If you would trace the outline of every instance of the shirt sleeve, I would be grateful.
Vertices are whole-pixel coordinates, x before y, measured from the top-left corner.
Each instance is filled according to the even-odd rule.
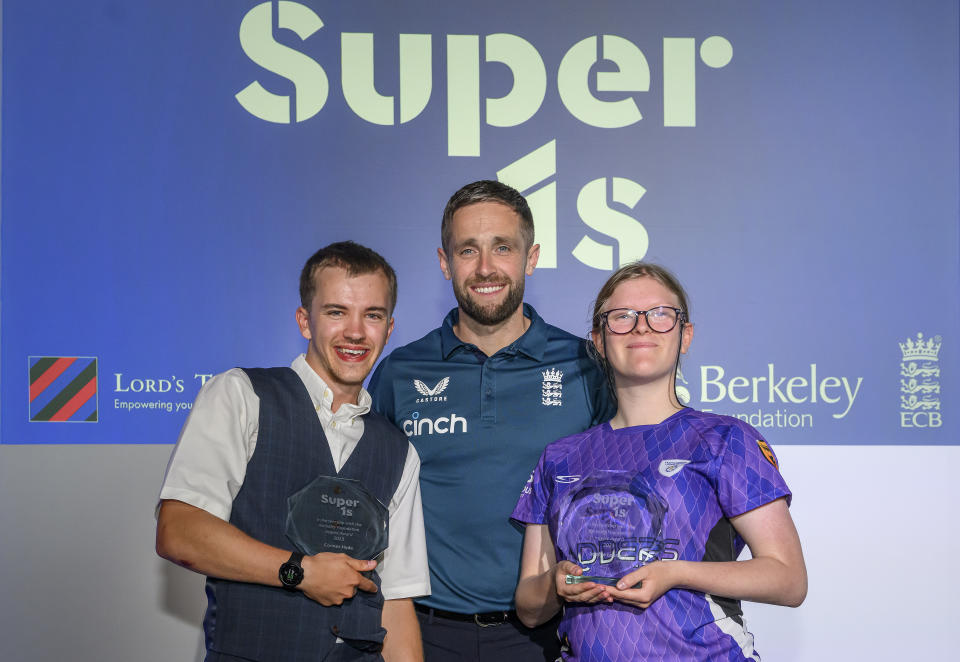
[[[247,464],[254,451],[259,421],[259,401],[245,372],[239,369],[234,369],[214,377],[206,382],[198,394],[169,461],[159,498],[177,500],[202,509],[228,522],[232,509],[232,504],[244,481]]]
[[[588,351],[588,356],[581,360],[583,381],[590,409],[591,420],[590,427],[604,423],[611,419],[616,413],[617,405],[612,393],[605,371],[598,361],[590,356]]]
[[[378,570],[381,580],[381,590],[386,600],[430,595],[430,582],[426,548],[419,481],[420,460],[415,448],[408,441],[408,450],[399,485],[389,505],[389,547],[385,550]]]
[[[607,422],[616,414],[617,408],[617,404],[612,393],[609,383],[603,370],[598,368],[594,371],[600,379],[592,380],[591,389],[593,396],[593,419],[591,423],[591,427]]]
[[[720,465],[717,489],[720,504],[726,517],[737,516],[785,496],[789,504],[792,495],[779,470],[778,461],[772,449],[756,430],[742,421],[737,421],[729,427]]]
[[[395,417],[393,393],[393,380],[389,373],[389,356],[380,362],[370,379],[367,390],[371,396],[371,409],[382,415],[390,421],[395,422]]]
[[[545,452],[538,462],[522,491],[517,504],[510,518],[525,524],[546,524],[548,509],[550,501],[550,493],[549,489],[550,481],[545,478]]]

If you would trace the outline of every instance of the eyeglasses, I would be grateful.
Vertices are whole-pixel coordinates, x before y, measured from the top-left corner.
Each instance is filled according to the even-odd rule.
[[[680,309],[666,306],[659,306],[642,312],[628,308],[618,308],[600,313],[599,318],[611,333],[619,335],[628,334],[636,328],[640,315],[644,316],[648,327],[653,331],[659,333],[666,333],[674,329],[678,322],[686,323],[686,313]]]

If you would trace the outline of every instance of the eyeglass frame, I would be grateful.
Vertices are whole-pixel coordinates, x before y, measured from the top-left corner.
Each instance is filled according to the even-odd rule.
[[[687,322],[686,312],[682,309],[671,306],[657,306],[647,310],[637,310],[625,307],[612,309],[599,313],[599,317],[602,325],[612,334],[617,335],[626,335],[633,332],[637,327],[641,315],[643,315],[647,327],[651,332],[660,333],[670,333],[680,324],[681,326]],[[656,310],[667,309],[672,310],[677,314],[673,324],[669,329],[662,331],[653,328],[650,324],[648,314]],[[633,314],[634,324],[628,331],[622,332],[617,332],[612,329],[608,321],[609,314],[617,311],[628,311]]]

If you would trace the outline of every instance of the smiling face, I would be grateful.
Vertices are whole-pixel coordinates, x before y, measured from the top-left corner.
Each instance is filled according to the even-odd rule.
[[[527,247],[520,230],[520,216],[509,207],[497,202],[478,202],[458,209],[452,217],[450,239],[447,247],[438,249],[441,268],[446,278],[452,281],[454,291],[461,313],[486,326],[497,326],[521,311],[525,276],[532,275],[539,253],[539,245]]]
[[[387,277],[380,271],[351,276],[342,267],[328,266],[317,270],[315,274],[316,289],[308,310],[302,306],[295,312],[302,335],[309,341],[305,360],[334,392],[334,410],[343,402],[356,402],[363,382],[382,351],[393,328],[393,320],[390,316],[390,289]]]
[[[645,319],[641,314],[634,330],[622,335],[613,334],[606,328],[595,329],[592,333],[593,341],[599,351],[608,361],[618,387],[665,380],[671,383],[675,373],[679,347],[680,353],[686,353],[693,336],[693,324],[679,325],[665,333],[654,332],[648,326]],[[603,305],[603,312],[624,307],[643,312],[661,306],[682,307],[678,296],[656,279],[645,276],[622,281]]]

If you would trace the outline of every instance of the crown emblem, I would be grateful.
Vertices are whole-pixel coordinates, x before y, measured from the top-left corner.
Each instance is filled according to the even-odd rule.
[[[922,333],[917,333],[916,341],[908,338],[905,343],[899,343],[903,361],[913,360],[926,361],[938,361],[938,356],[942,342],[940,336],[924,340]]]
[[[562,382],[563,371],[557,369],[550,369],[542,372],[543,380],[545,382]]]

